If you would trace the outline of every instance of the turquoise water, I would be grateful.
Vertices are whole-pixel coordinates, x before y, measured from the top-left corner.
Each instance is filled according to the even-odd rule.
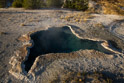
[[[25,61],[24,65],[25,63],[25,67],[26,65],[25,70],[28,71],[31,67],[36,57],[43,54],[54,53],[69,53],[75,51],[81,50],[81,49],[83,50],[90,49],[88,50],[92,49],[105,53],[111,53],[108,50],[104,49],[101,45],[102,42],[95,41],[83,39],[80,39],[73,34],[68,27],[64,27],[60,28],[50,28],[50,29],[37,32],[31,35],[31,38],[34,42],[34,46],[30,49],[30,53],[27,61]]]

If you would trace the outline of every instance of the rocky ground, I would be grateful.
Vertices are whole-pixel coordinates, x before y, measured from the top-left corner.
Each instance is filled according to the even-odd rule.
[[[19,77],[20,73],[18,74],[12,75],[9,71],[12,67],[13,66],[9,64],[11,57],[15,55],[14,52],[21,47],[22,47],[23,43],[23,42],[19,41],[18,39],[23,35],[28,33],[32,31],[35,31],[47,29],[51,27],[59,27],[63,26],[70,25],[74,27],[79,27],[77,28],[72,28],[80,37],[92,39],[107,40],[112,40],[116,42],[117,42],[118,46],[122,49],[124,48],[123,40],[124,36],[124,17],[122,16],[114,15],[92,14],[86,14],[82,12],[60,9],[49,9],[37,10],[33,10],[15,9],[12,8],[8,9],[0,9],[0,74],[0,82],[3,83],[11,83],[16,82],[14,83],[31,82],[37,82],[37,83],[41,82],[45,83],[52,82],[56,83],[57,82],[61,82],[71,80],[73,83],[74,76],[72,79],[68,79],[69,76],[65,77],[67,73],[72,72],[77,72],[75,73],[82,72],[93,72],[95,71],[107,73],[111,78],[111,75],[114,76],[111,80],[118,81],[113,79],[115,77],[120,80],[117,82],[124,82],[124,60],[123,62],[124,57],[123,54],[117,54],[119,53],[112,54],[110,55],[101,53],[91,50],[82,50],[75,52],[71,53],[59,54],[60,53],[54,54],[48,54],[43,56],[39,56],[36,61],[35,64],[40,64],[38,65],[34,65],[34,70],[33,68],[29,74],[29,75],[21,73],[22,77]],[[68,74],[71,75],[73,74]],[[91,77],[93,76],[88,76]]]

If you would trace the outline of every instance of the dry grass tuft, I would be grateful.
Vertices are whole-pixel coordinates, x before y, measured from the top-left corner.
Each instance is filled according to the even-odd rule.
[[[20,26],[27,26],[23,23],[21,23]]]
[[[11,19],[12,18],[8,18],[9,22]]]
[[[94,7],[90,8],[86,11],[84,12],[89,13],[102,13],[107,14],[120,15],[124,15],[124,0],[91,0],[94,1],[96,4]]]
[[[101,11],[105,14],[109,14],[120,15],[124,15],[124,9],[122,9],[120,8],[123,7],[124,8],[124,0],[93,0],[102,7],[102,10]],[[95,10],[94,9],[94,11],[95,11]]]
[[[74,13],[72,14],[68,14],[64,16],[65,15],[60,16],[60,19],[63,19],[69,22],[75,22],[79,23],[86,22],[89,20],[90,20],[96,16],[90,15],[92,14],[82,13]]]
[[[4,35],[8,33],[0,31],[0,35]]]
[[[97,27],[104,28],[106,27],[101,23],[98,23],[93,25],[95,26],[93,27]]]
[[[84,72],[71,72],[67,73],[67,75],[65,77],[65,79],[59,80],[59,78],[54,79],[51,83],[58,83],[62,81],[62,83],[88,83],[86,82],[95,83],[111,83],[114,81],[112,79],[106,76],[101,73],[95,72],[90,73]]]
[[[103,13],[106,14],[113,14],[120,15],[124,15],[124,10],[121,9],[119,5],[119,3],[112,3],[105,1],[107,2],[101,2],[104,4],[103,9]]]

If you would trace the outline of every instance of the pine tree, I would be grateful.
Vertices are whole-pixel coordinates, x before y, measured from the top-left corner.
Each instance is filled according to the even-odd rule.
[[[88,9],[88,1],[90,0],[65,0],[64,5],[63,7],[68,8],[79,10],[84,10]]]
[[[0,8],[6,7],[7,1],[8,0],[0,0]]]
[[[41,8],[42,0],[24,0],[23,5],[24,8],[29,9],[34,9]]]
[[[62,5],[62,0],[47,0],[46,3],[47,7],[61,7]]]
[[[14,2],[12,4],[13,7],[22,7],[23,5],[23,0],[14,0]]]

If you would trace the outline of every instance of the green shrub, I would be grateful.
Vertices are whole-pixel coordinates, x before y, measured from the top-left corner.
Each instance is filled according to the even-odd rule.
[[[0,8],[1,8],[5,7],[1,2],[0,4]]]
[[[43,4],[41,2],[43,1],[41,0],[24,0],[23,7],[26,9],[36,9],[41,8],[41,4]]]
[[[23,6],[23,0],[14,0],[13,4],[12,2],[12,7],[18,8]]]
[[[63,3],[62,4],[62,0],[47,0],[46,3],[47,7],[61,7]]]
[[[84,10],[88,9],[88,1],[90,0],[66,0],[65,4],[64,2],[64,7],[67,8],[69,8],[79,10]]]
[[[6,0],[0,0],[0,8],[2,8],[6,6]]]

